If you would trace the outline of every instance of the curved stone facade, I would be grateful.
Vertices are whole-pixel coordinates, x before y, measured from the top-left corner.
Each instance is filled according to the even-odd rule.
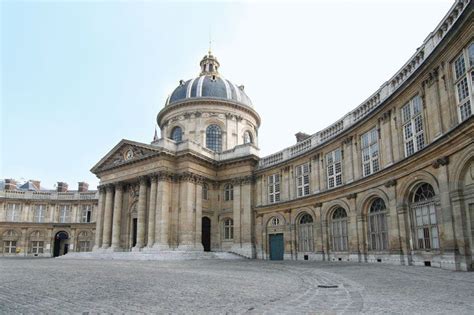
[[[388,81],[362,104],[329,127],[312,135],[298,134],[298,144],[266,157],[259,158],[257,140],[260,117],[251,106],[220,97],[172,99],[157,116],[162,136],[147,145],[124,139],[91,170],[101,179],[95,251],[128,251],[197,250],[230,251],[249,257],[265,259],[333,260],[433,266],[456,270],[471,270],[474,245],[474,109],[474,31],[472,2],[465,0],[458,0],[438,26],[425,40],[412,58]],[[209,149],[209,140],[212,136],[223,144],[217,149]],[[210,125],[219,126],[221,133],[207,133]],[[203,67],[201,75],[209,75],[210,68]],[[250,135],[252,141],[244,140]]]

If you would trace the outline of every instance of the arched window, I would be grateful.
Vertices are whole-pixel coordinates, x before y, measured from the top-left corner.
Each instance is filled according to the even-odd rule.
[[[277,217],[272,217],[272,219],[270,221],[270,225],[272,226],[276,226],[280,225],[280,219]]]
[[[209,188],[208,184],[204,183],[202,189],[202,199],[204,200],[208,200],[208,194]]]
[[[339,207],[334,212],[332,216],[332,220],[331,225],[332,243],[333,251],[347,251],[348,249],[347,217],[347,213],[343,208]]]
[[[233,200],[233,185],[231,184],[226,184],[224,188],[224,199],[225,201],[229,201]]]
[[[372,203],[369,210],[368,217],[368,230],[369,246],[369,250],[374,251],[382,251],[388,249],[388,236],[387,219],[386,215],[387,211],[384,201],[380,198],[376,198]]]
[[[231,219],[225,219],[224,222],[224,238],[225,240],[229,240],[233,239],[233,220]]]
[[[243,138],[244,144],[253,143],[253,139],[251,133],[249,131],[245,131],[244,134]]]
[[[173,128],[171,132],[171,139],[175,141],[176,142],[181,142],[182,140],[182,131],[181,127],[177,126]]]
[[[212,150],[218,152],[222,151],[222,134],[221,129],[219,126],[215,125],[211,125],[207,127],[206,132],[206,146],[207,148]]]
[[[435,249],[439,248],[439,243],[437,219],[434,199],[435,193],[432,186],[424,182],[423,184],[419,185],[413,193],[411,199],[411,203],[410,207],[412,215],[412,223],[413,231],[416,241],[415,247],[419,249]]]
[[[306,214],[302,215],[298,222],[298,248],[300,252],[308,252],[313,251],[314,247],[313,230],[313,218],[308,213],[304,213]]]

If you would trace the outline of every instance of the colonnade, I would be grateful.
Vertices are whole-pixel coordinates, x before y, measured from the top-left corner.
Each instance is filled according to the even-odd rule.
[[[136,203],[136,242],[131,251],[140,251],[167,250],[171,248],[176,248],[180,250],[203,250],[201,242],[202,194],[202,178],[193,174],[188,173],[179,175],[161,172],[159,173],[140,177],[135,180],[107,184],[99,187],[99,202],[96,222],[95,251],[121,251],[128,250],[132,244],[128,244],[127,240],[133,232],[132,221],[130,210],[131,205]],[[131,193],[134,189],[138,191],[138,197]]]

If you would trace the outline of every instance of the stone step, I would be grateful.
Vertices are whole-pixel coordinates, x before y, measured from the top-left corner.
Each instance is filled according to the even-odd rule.
[[[93,259],[116,260],[160,260],[164,261],[175,260],[198,260],[211,259],[234,260],[245,259],[244,257],[230,252],[213,252],[169,250],[167,251],[158,251],[154,252],[150,251],[132,252],[109,252],[105,251],[85,252],[73,252],[56,258],[59,259]]]

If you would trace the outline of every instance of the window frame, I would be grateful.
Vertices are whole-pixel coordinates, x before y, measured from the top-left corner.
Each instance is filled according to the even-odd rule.
[[[424,119],[423,106],[423,101],[420,95],[416,94],[406,103],[400,108],[400,113],[402,128],[402,132],[401,134],[403,142],[405,157],[408,157],[425,148],[427,144],[425,127],[426,125]],[[421,126],[421,130],[417,130],[419,126]],[[410,148],[410,153],[408,149],[408,148]]]
[[[268,176],[267,181],[267,185],[268,199],[269,203],[275,203],[280,202],[281,198],[280,189],[281,191],[281,177],[280,173],[276,173]]]
[[[46,214],[47,210],[47,205],[45,204],[36,204],[34,209],[34,213],[33,222],[38,223],[44,223],[45,221]]]
[[[459,123],[463,122],[473,115],[474,111],[474,41],[472,41],[454,58],[452,62],[453,82],[456,104],[457,110],[456,108]],[[465,80],[465,92],[467,95],[461,100],[461,96],[463,89],[461,86]],[[462,60],[462,64],[463,72],[457,73],[460,68],[457,64],[458,60]],[[471,46],[473,55],[471,56]]]
[[[226,241],[233,240],[234,238],[234,232],[233,230],[234,226],[233,219],[229,218],[225,218],[223,222],[223,239]]]
[[[332,251],[337,252],[345,252],[349,251],[348,232],[349,225],[347,212],[345,208],[338,206],[333,212],[331,218],[331,239]],[[341,211],[340,210],[344,211],[345,217],[336,217],[336,213]]]
[[[326,154],[325,157],[326,166],[327,186],[328,189],[332,189],[344,185],[343,176],[343,159],[341,147],[334,150]],[[339,166],[339,172],[337,171]],[[340,179],[340,182],[337,180]]]
[[[380,171],[380,154],[379,141],[380,135],[377,125],[360,136],[360,142],[361,148],[360,148],[362,168],[362,176],[365,177]]]
[[[417,250],[425,251],[438,250],[440,249],[439,223],[436,205],[436,195],[433,186],[428,183],[424,182],[414,188],[410,201],[410,206],[411,226],[414,240],[413,247]],[[424,187],[431,188],[430,192],[432,195],[428,197],[423,196],[423,199],[417,200],[418,191]]]
[[[91,223],[92,219],[92,205],[88,204],[89,205],[82,205],[81,210],[81,223]]]
[[[233,189],[233,185],[230,183],[226,183],[224,187],[224,201],[233,201],[234,199]]]
[[[59,223],[71,223],[71,205],[70,205],[63,204],[59,206]],[[68,215],[65,215],[66,214]]]
[[[311,169],[311,165],[308,161],[295,167],[295,181],[296,193],[297,197],[303,197],[311,194],[310,183],[311,185],[310,177]]]
[[[6,221],[9,222],[20,222],[21,216],[21,208],[22,208],[20,203],[8,203],[6,208]]]
[[[222,129],[219,125],[215,124],[210,124],[206,129],[206,148],[211,150],[215,152],[222,152],[223,141],[222,140]]]
[[[183,141],[183,128],[182,128],[179,126],[175,126],[171,129],[170,138],[170,139],[178,143]],[[178,129],[179,130],[179,134],[177,135],[175,135],[175,133]],[[179,136],[179,139],[175,139],[175,136]]]
[[[388,212],[385,202],[382,198],[378,197],[372,200],[369,207],[367,215],[368,250],[378,252],[382,251],[386,251],[389,249],[388,242],[388,233],[389,233],[387,216]],[[378,205],[375,203],[383,203],[383,208],[380,207],[376,208]]]

